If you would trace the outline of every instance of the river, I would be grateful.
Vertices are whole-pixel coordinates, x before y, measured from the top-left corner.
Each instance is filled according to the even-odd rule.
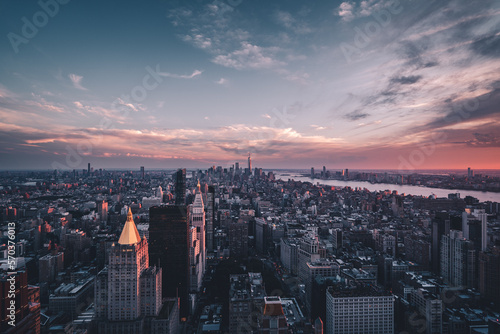
[[[500,202],[500,193],[476,191],[472,190],[446,189],[425,187],[425,186],[402,185],[381,183],[373,184],[369,182],[359,181],[324,180],[322,179],[311,179],[310,177],[306,177],[299,173],[284,173],[276,172],[275,174],[276,178],[286,181],[289,179],[293,179],[297,181],[317,183],[324,185],[343,187],[360,188],[365,188],[371,191],[395,190],[400,194],[409,194],[417,196],[429,196],[433,194],[437,197],[446,197],[451,193],[460,193],[460,197],[471,196],[476,198],[483,202],[487,201]]]

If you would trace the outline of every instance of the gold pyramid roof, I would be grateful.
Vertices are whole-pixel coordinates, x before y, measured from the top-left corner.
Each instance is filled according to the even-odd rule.
[[[127,219],[119,239],[118,243],[122,245],[130,245],[135,244],[140,242],[141,240],[139,233],[134,222],[133,216],[130,207],[127,215]]]

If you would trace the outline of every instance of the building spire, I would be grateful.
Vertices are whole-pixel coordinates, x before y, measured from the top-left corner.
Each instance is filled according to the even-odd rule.
[[[132,245],[140,242],[141,240],[139,233],[134,222],[133,215],[131,210],[130,207],[127,215],[127,219],[119,239],[118,243],[122,245]]]
[[[204,207],[201,191],[201,187],[199,179],[198,178],[197,188],[196,186],[195,194],[195,198],[193,202],[193,206],[196,207]]]

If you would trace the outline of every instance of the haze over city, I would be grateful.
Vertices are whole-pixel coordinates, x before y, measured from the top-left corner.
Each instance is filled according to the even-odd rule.
[[[496,1],[294,1],[278,2],[239,0],[229,1],[199,1],[104,2],[98,1],[61,1],[57,7],[46,8],[35,2],[3,1],[0,5],[0,151],[0,169],[83,169],[87,162],[103,168],[135,168],[144,165],[150,168],[205,167],[214,164],[228,165],[245,158],[249,151],[262,168],[305,168],[326,165],[330,168],[387,169],[465,169],[472,164],[477,169],[499,169],[499,137],[500,3]]]

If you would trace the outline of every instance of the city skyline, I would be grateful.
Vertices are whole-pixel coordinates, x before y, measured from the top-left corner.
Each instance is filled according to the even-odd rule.
[[[324,165],[331,169],[467,169],[500,169],[499,152],[500,58],[500,3],[493,1],[470,3],[463,1],[335,1],[270,3],[263,1],[234,0],[220,1],[147,1],[140,7],[126,0],[118,6],[94,1],[81,3],[64,0],[47,0],[21,5],[11,0],[1,4],[0,43],[0,170],[23,169],[85,169],[88,162],[100,168],[199,168],[215,165],[229,166],[238,160],[243,166],[249,151],[256,166],[264,168],[319,168]]]

